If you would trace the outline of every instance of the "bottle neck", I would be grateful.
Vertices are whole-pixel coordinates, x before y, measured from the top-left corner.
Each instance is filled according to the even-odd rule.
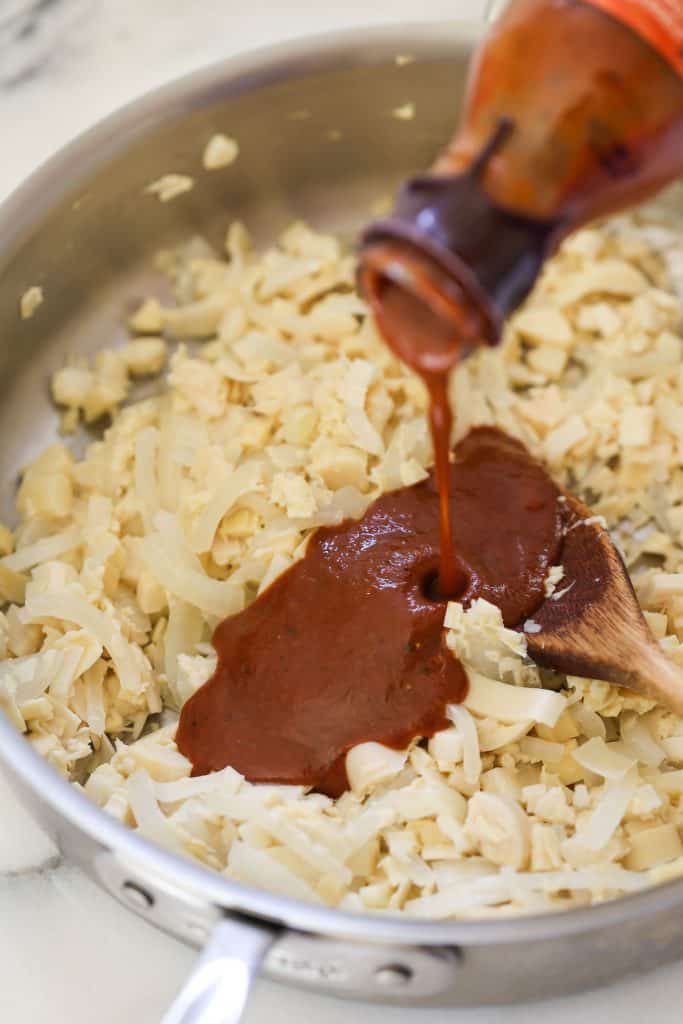
[[[497,336],[497,325],[491,320],[485,295],[475,288],[461,288],[452,272],[445,271],[423,248],[411,244],[408,235],[390,234],[367,245],[359,270],[360,287],[370,304],[380,331],[396,355],[427,381],[443,376],[458,362],[483,342],[493,344]],[[472,301],[475,290],[480,301]]]
[[[480,344],[496,344],[506,317],[529,293],[560,232],[560,225],[509,213],[493,203],[481,183],[480,163],[460,175],[423,175],[408,182],[401,191],[392,217],[372,224],[363,237],[360,275],[361,287],[375,309],[381,325],[386,318],[382,313],[383,291],[387,278],[423,302],[435,317],[450,324],[451,351],[456,345],[454,334],[458,333],[460,347],[465,353]],[[434,336],[446,337],[447,331],[437,332],[431,324]],[[440,351],[444,346],[432,341],[432,346]]]

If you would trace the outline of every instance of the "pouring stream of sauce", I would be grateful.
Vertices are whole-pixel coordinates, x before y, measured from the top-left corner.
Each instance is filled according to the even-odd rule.
[[[463,339],[477,336],[479,324],[467,319],[476,315],[470,305],[451,289],[447,304],[422,277],[422,269],[419,257],[411,260],[403,254],[401,276],[421,280],[422,299],[416,299],[407,281],[400,283],[393,279],[392,246],[376,248],[372,267],[367,269],[373,276],[372,286],[365,289],[369,295],[377,324],[385,340],[398,357],[422,377],[429,395],[429,422],[433,445],[436,477],[439,493],[441,524],[440,571],[436,590],[442,598],[456,599],[465,587],[466,581],[455,559],[451,509],[449,499],[450,475],[450,442],[453,418],[448,392],[449,375],[453,367],[468,354],[472,347]],[[425,294],[435,300],[433,309],[424,301]]]
[[[429,398],[429,420],[434,450],[436,483],[439,495],[440,527],[440,571],[436,592],[445,598],[455,598],[461,593],[466,583],[466,578],[457,565],[453,540],[452,520],[449,497],[450,489],[450,441],[453,419],[448,393],[448,379],[446,375],[437,375],[427,379]]]

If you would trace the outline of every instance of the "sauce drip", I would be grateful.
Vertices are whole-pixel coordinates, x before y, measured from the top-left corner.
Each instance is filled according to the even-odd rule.
[[[427,383],[429,395],[429,420],[435,459],[435,475],[439,497],[440,529],[440,569],[437,592],[445,598],[455,598],[463,589],[466,583],[466,579],[456,562],[453,540],[452,518],[450,503],[450,440],[453,418],[447,390],[448,377],[444,374],[428,378]]]
[[[317,530],[308,543],[307,553],[242,612],[220,623],[213,638],[219,659],[214,676],[184,705],[177,734],[178,749],[193,763],[195,776],[231,765],[251,781],[302,784],[336,797],[346,789],[345,753],[353,746],[370,739],[401,750],[417,736],[429,736],[447,726],[446,705],[464,699],[468,682],[460,663],[444,646],[444,603],[430,599],[431,585],[439,569],[440,514],[435,475],[424,482],[383,495],[372,504],[361,519]],[[448,468],[455,557],[465,605],[481,596],[498,606],[508,627],[525,621],[543,601],[545,576],[561,550],[563,526],[557,487],[521,444],[493,428],[477,428],[458,445]]]
[[[428,286],[422,278],[422,267],[418,258],[410,262],[408,277],[404,266],[400,283],[393,279],[392,246],[378,249],[371,269],[372,281],[365,289],[369,296],[378,326],[384,338],[398,357],[422,377],[429,395],[429,422],[432,439],[441,518],[440,571],[435,590],[444,598],[453,599],[459,596],[467,582],[456,562],[454,553],[451,503],[449,499],[450,477],[450,441],[453,419],[448,392],[448,382],[451,369],[470,352],[473,346],[463,339],[476,336],[482,327],[469,304],[460,302],[460,295],[451,288],[445,304],[433,289],[428,293],[434,296],[434,307],[416,297],[411,286],[419,281],[423,289]]]

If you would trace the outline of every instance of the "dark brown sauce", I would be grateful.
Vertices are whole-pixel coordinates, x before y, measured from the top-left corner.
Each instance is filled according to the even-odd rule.
[[[427,596],[439,568],[440,530],[439,499],[433,473],[425,482],[382,495],[359,520],[319,530],[311,537],[305,557],[280,577],[243,612],[224,621],[213,636],[219,660],[215,675],[184,705],[177,734],[178,747],[192,763],[196,775],[232,766],[252,781],[304,784],[336,797],[346,789],[345,755],[351,747],[370,739],[400,750],[417,736],[429,736],[447,725],[446,705],[463,700],[467,685],[464,669],[444,645],[444,604]],[[449,478],[455,559],[465,605],[480,595],[500,607],[506,625],[522,623],[541,604],[547,569],[556,561],[562,541],[562,518],[556,485],[522,445],[492,427],[473,430],[456,448]]]

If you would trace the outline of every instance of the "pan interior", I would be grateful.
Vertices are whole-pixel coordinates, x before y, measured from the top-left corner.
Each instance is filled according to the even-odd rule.
[[[199,234],[220,248],[228,225],[237,218],[245,222],[258,243],[267,244],[292,220],[300,218],[353,241],[358,229],[407,174],[428,165],[452,130],[462,95],[468,47],[456,42],[437,53],[428,45],[413,63],[396,62],[400,49],[385,43],[380,53],[350,53],[333,68],[325,57],[232,78],[204,90],[191,103],[186,96],[170,96],[167,106],[122,127],[123,139],[105,138],[97,129],[100,167],[84,174],[77,158],[67,181],[62,170],[49,176],[37,200],[46,206],[42,218],[27,202],[8,226],[16,237],[0,253],[0,435],[0,519],[13,524],[16,483],[22,466],[57,437],[58,419],[49,397],[49,376],[69,358],[123,342],[126,314],[149,294],[164,294],[165,282],[154,272],[154,255],[162,249]],[[240,155],[231,167],[209,173],[202,168],[201,153],[210,136],[220,130],[239,141]],[[196,182],[193,190],[165,204],[145,191],[146,186],[168,172],[191,175]],[[19,319],[18,299],[32,284],[43,287],[44,303],[30,320]],[[395,109],[413,104],[416,116],[408,120],[396,116]],[[78,451],[89,439],[83,432],[68,442]]]

